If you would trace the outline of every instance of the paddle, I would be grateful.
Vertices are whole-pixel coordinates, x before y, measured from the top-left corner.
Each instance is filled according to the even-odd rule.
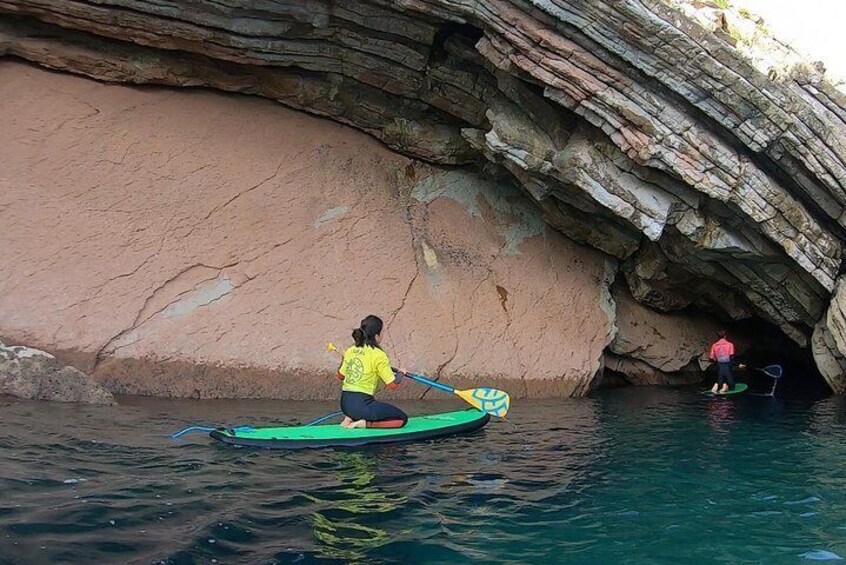
[[[760,368],[755,367],[754,369],[773,379],[773,385],[771,391],[768,393],[749,393],[755,396],[759,396],[774,397],[779,380],[783,377],[783,368],[779,365],[775,365],[770,365],[766,367]]]
[[[510,397],[506,392],[496,389],[484,387],[465,390],[458,390],[448,385],[434,381],[416,373],[402,373],[407,377],[417,382],[448,393],[453,393],[472,406],[483,412],[505,419],[510,405]],[[341,353],[331,341],[327,346],[327,350]],[[400,372],[395,368],[391,368],[396,372]]]
[[[777,379],[781,378],[783,374],[783,368],[779,365],[772,365],[762,368],[755,368],[755,370],[759,371],[770,377],[770,378]]]

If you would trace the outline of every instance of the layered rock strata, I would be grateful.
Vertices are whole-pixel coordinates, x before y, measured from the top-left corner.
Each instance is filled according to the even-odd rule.
[[[834,295],[825,315],[816,326],[812,338],[812,349],[814,357],[820,372],[834,392],[841,394],[846,393],[846,291],[842,277],[836,285]]]
[[[482,167],[487,178],[517,183],[537,204],[551,227],[618,260],[634,299],[667,313],[693,305],[726,319],[761,318],[775,323],[800,346],[807,346],[811,332],[824,315],[841,268],[846,196],[846,102],[811,65],[770,72],[743,59],[725,33],[706,28],[662,1],[462,2],[439,0],[283,3],[270,4],[149,2],[134,0],[96,2],[0,0],[0,52],[59,69],[110,81],[210,87],[259,95],[357,127],[399,152],[433,163]]]

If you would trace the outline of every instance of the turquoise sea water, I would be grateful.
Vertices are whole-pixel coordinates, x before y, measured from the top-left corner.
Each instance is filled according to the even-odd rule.
[[[846,398],[832,398],[805,403],[747,396],[707,399],[694,390],[630,388],[602,392],[585,400],[515,401],[511,424],[493,423],[477,435],[432,442],[361,449],[284,452],[225,447],[200,434],[178,443],[167,436],[190,423],[255,424],[306,421],[337,408],[330,403],[238,402],[199,402],[129,399],[120,407],[87,407],[0,400],[0,563],[808,563],[846,558]],[[404,405],[413,413],[457,408],[457,401]]]

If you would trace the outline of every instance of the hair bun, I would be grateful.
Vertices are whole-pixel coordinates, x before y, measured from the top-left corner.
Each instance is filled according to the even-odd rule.
[[[362,328],[357,328],[352,331],[352,337],[357,347],[361,347],[365,342],[366,334]]]

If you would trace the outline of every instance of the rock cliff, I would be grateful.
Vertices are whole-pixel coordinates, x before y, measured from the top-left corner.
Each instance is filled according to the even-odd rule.
[[[484,3],[442,0],[265,3],[120,0],[85,2],[66,0],[0,0],[0,53],[106,81],[211,88],[257,95],[359,128],[401,154],[436,165],[462,165],[480,178],[470,183],[497,200],[493,187],[513,183],[533,200],[548,227],[612,259],[636,302],[670,314],[694,306],[727,321],[756,317],[774,323],[800,347],[809,347],[815,326],[814,353],[834,389],[842,390],[842,376],[830,359],[843,359],[841,326],[831,323],[829,304],[841,268],[846,206],[846,100],[813,65],[767,66],[766,61],[751,61],[737,49],[739,38],[714,6],[694,10],[660,1],[492,1]],[[229,263],[224,257],[208,271],[188,271],[188,277],[214,281]],[[396,266],[402,272],[418,272],[420,257],[439,257],[443,251],[419,243],[418,265]],[[129,332],[101,349],[100,359],[133,338]],[[593,345],[613,340],[612,328],[591,332]],[[425,175],[432,185],[450,184],[448,172]],[[248,273],[227,280],[234,286],[250,284]],[[153,311],[145,306],[134,323]],[[584,391],[589,378],[569,392]]]
[[[3,250],[0,333],[53,352],[96,378],[114,393],[198,397],[326,398],[337,395],[336,358],[325,350],[325,343],[350,344],[350,333],[364,315],[375,312],[386,320],[386,345],[396,363],[458,383],[494,383],[518,395],[568,395],[586,393],[602,369],[603,352],[615,334],[615,310],[609,287],[615,275],[614,260],[572,241],[546,225],[539,211],[514,183],[493,182],[469,170],[434,167],[402,157],[357,131],[283,108],[264,100],[197,91],[141,90],[106,85],[10,63],[0,63],[0,128],[10,137],[1,147]],[[399,391],[417,397],[423,389],[412,385]]]

